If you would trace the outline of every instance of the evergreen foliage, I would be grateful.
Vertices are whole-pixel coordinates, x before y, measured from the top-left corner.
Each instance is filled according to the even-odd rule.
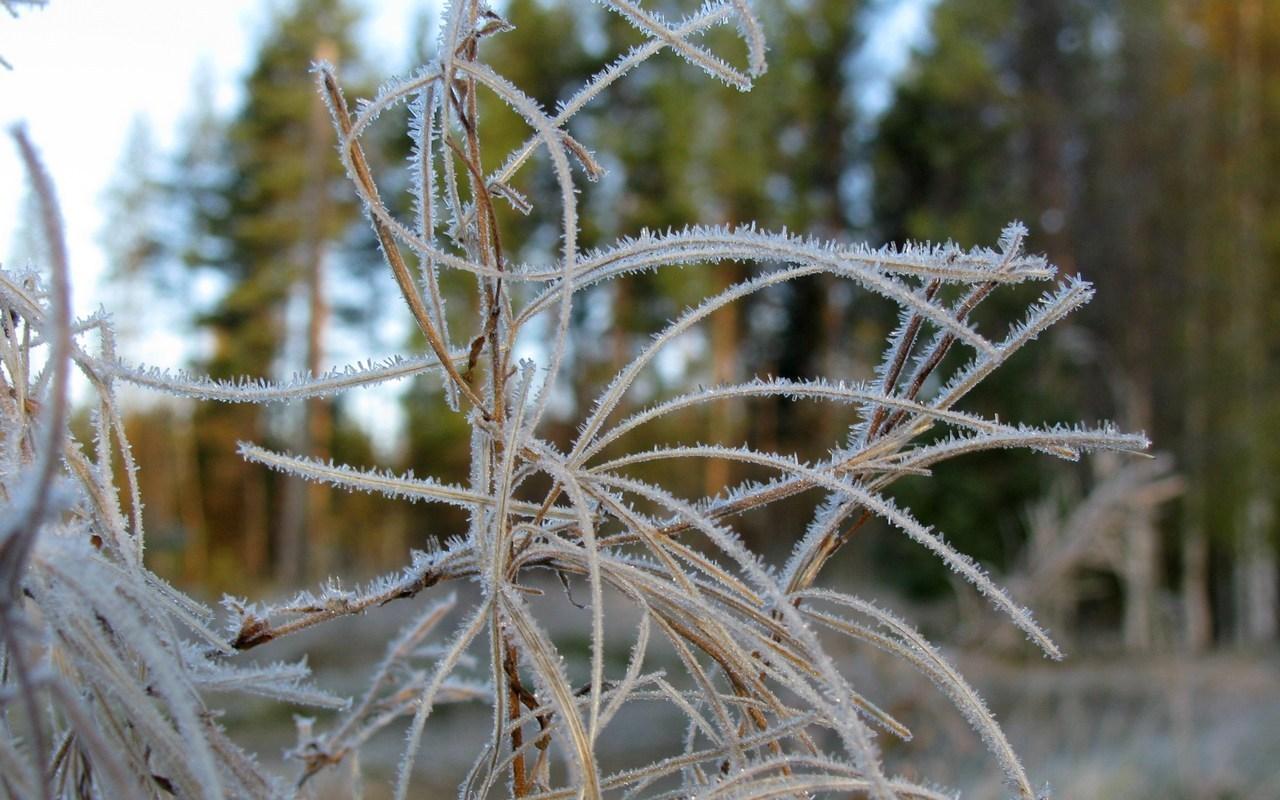
[[[245,102],[230,121],[213,123],[217,146],[200,148],[209,132],[197,124],[192,131],[193,160],[179,172],[178,190],[196,197],[187,257],[195,270],[218,276],[225,291],[197,320],[198,329],[211,335],[212,347],[197,366],[216,380],[240,379],[265,380],[284,371],[321,373],[331,366],[325,360],[323,330],[333,309],[328,293],[337,266],[358,272],[366,256],[351,245],[358,208],[342,189],[342,171],[332,158],[333,137],[322,105],[305,78],[308,64],[321,57],[343,64],[349,75],[359,71],[360,59],[353,36],[358,14],[346,0],[300,0],[277,9],[245,83]],[[266,437],[317,455],[329,455],[334,443],[333,408],[317,394],[297,411],[268,414],[254,407],[199,406],[192,418],[199,478],[204,487],[202,513],[219,552],[249,553],[249,571],[258,575],[281,574],[291,578],[323,568],[331,527],[322,513],[327,497],[293,483],[268,481],[263,474],[243,470],[233,455],[237,439]],[[303,308],[301,324],[288,318],[289,308]]]
[[[874,215],[879,235],[894,240],[948,235],[963,242],[980,239],[982,229],[1019,212],[1039,221],[1035,240],[1052,261],[1095,282],[1101,298],[1038,364],[1027,363],[991,383],[1003,409],[1012,394],[1029,409],[1117,416],[1124,426],[1146,430],[1174,455],[1189,482],[1177,519],[1150,508],[1142,525],[1164,533],[1154,543],[1130,546],[1153,551],[1147,576],[1136,583],[1125,576],[1125,605],[1153,604],[1165,561],[1182,566],[1187,641],[1202,649],[1215,636],[1274,642],[1280,610],[1275,547],[1277,532],[1277,383],[1275,326],[1263,326],[1278,295],[1280,252],[1266,231],[1277,210],[1275,152],[1261,131],[1275,129],[1280,112],[1274,89],[1280,68],[1280,18],[1263,2],[1012,2],[1005,0],[941,0],[934,11],[930,46],[913,55],[871,147],[875,170]],[[1089,366],[1092,380],[1066,385],[1055,377],[1069,360]],[[1014,474],[992,479],[992,463],[970,492],[1016,485]],[[1240,566],[1210,575],[1211,560]],[[1129,630],[1130,643],[1152,637]]]

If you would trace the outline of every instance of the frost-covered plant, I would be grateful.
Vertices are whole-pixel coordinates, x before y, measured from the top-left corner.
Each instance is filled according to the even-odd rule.
[[[141,512],[133,463],[113,389],[114,339],[105,315],[72,320],[66,252],[52,187],[24,133],[14,134],[34,187],[50,255],[49,276],[0,268],[0,604],[0,796],[18,799],[56,797],[266,797],[285,792],[226,736],[204,698],[206,692],[247,692],[307,705],[340,707],[344,700],[306,686],[303,663],[241,668],[224,658],[235,650],[213,627],[213,614],[165,583],[144,566]],[[91,441],[79,442],[70,431],[67,392],[72,369],[81,372],[94,392]],[[126,485],[117,487],[113,464],[118,458]]]
[[[53,377],[33,377],[6,361],[9,378],[31,397],[62,398],[58,368],[70,360],[93,375],[103,400],[95,462],[66,445],[22,447],[62,428],[6,401],[6,421],[6,501],[15,510],[46,497],[6,530],[4,572],[13,591],[4,608],[7,635],[4,703],[27,697],[33,737],[24,737],[6,721],[0,755],[32,789],[55,779],[60,793],[84,781],[103,792],[131,780],[153,795],[181,783],[180,796],[263,795],[281,791],[225,740],[199,702],[209,684],[325,700],[300,688],[287,669],[234,671],[232,655],[340,617],[361,614],[463,578],[478,584],[477,602],[460,610],[455,596],[427,605],[388,647],[364,694],[327,727],[303,724],[296,786],[353,756],[376,731],[409,716],[395,797],[407,797],[425,727],[443,700],[483,699],[492,706],[492,730],[460,788],[460,796],[575,797],[944,797],[938,789],[886,774],[876,737],[911,738],[908,727],[874,704],[830,648],[834,636],[889,652],[936,683],[978,732],[1018,797],[1037,796],[1017,756],[982,701],[946,659],[909,624],[870,601],[815,585],[823,566],[865,519],[879,517],[944,560],[1052,658],[1061,653],[1028,613],[976,564],[884,494],[891,483],[958,454],[1020,446],[1071,459],[1089,449],[1141,450],[1146,440],[1110,429],[1011,425],[956,410],[964,396],[1024,345],[1090,299],[1090,286],[1023,252],[1024,228],[1009,225],[995,250],[934,246],[870,249],[742,228],[694,228],[662,234],[644,232],[597,252],[581,249],[577,182],[602,170],[565,124],[606,88],[666,49],[743,91],[764,71],[765,41],[747,0],[712,0],[675,24],[634,0],[601,0],[645,36],[551,113],[480,59],[480,42],[509,25],[480,0],[456,0],[443,15],[438,59],[351,110],[330,66],[316,65],[319,89],[330,104],[342,158],[428,351],[423,357],[359,366],[283,384],[227,383],[126,367],[110,355],[84,356],[69,334],[106,329],[99,320],[69,325],[58,280],[48,301],[6,277],[5,299],[31,296],[17,312],[47,349]],[[470,523],[436,550],[412,553],[404,569],[349,592],[332,583],[276,607],[229,600],[233,631],[223,640],[207,632],[205,617],[142,568],[140,522],[121,519],[107,470],[112,441],[127,460],[109,388],[112,376],[195,397],[254,403],[295,400],[427,371],[440,373],[452,408],[471,424],[471,473],[466,485],[324,463],[244,444],[245,458],[310,480],[466,509]],[[759,379],[698,389],[643,407],[635,402],[637,379],[665,347],[722,307],[789,281],[822,273],[896,303],[902,315],[873,381]],[[555,447],[544,434],[552,396],[567,383],[571,313],[588,289],[630,273],[734,261],[753,265],[747,276],[671,321],[602,388],[567,448]],[[628,453],[627,435],[656,419],[758,396],[846,404],[860,410],[860,422],[819,461],[723,444],[676,444]],[[559,253],[549,264],[517,263],[504,248],[497,202],[528,213],[531,204],[509,182],[532,159],[545,159],[558,187]],[[387,207],[365,155],[361,139],[382,112],[403,102],[413,111],[413,219],[401,220]],[[599,753],[627,711],[646,701],[670,704],[686,722],[662,756],[645,764],[606,764]],[[784,565],[767,564],[733,529],[739,516],[805,492],[822,497]],[[637,476],[635,466],[667,459],[733,460],[775,473],[773,478],[697,499]],[[538,571],[583,583],[590,651],[583,664],[569,663],[532,602]],[[529,126],[529,139],[486,172],[478,95],[499,96]],[[1030,281],[1052,282],[1021,320],[993,337],[970,322],[974,309],[1002,286]],[[471,330],[450,328],[440,278],[447,271],[474,275],[476,315]],[[603,613],[625,603],[640,622],[624,653],[611,652]],[[703,32],[735,24],[748,56],[742,68],[700,43]],[[649,643],[656,630],[684,674],[664,672]],[[516,360],[517,346],[536,330],[549,331],[535,360]],[[445,642],[424,650],[424,638],[450,614],[456,619]],[[81,485],[79,504],[52,490],[67,470]],[[473,658],[486,665],[487,683],[462,680],[458,668]],[[166,730],[196,743],[174,760]],[[131,698],[158,708],[139,722],[128,716]],[[101,738],[133,741],[128,757],[115,757]],[[65,626],[83,637],[52,656]],[[10,350],[25,354],[27,345],[6,328]],[[48,696],[69,710],[46,714]]]

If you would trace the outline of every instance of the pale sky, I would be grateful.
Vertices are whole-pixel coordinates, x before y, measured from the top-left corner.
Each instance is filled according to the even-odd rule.
[[[149,120],[162,153],[172,142],[178,122],[191,111],[191,90],[199,63],[207,62],[218,85],[217,102],[223,110],[235,107],[238,75],[243,74],[271,4],[260,0],[52,0],[46,8],[28,11],[16,20],[0,13],[0,54],[14,66],[13,71],[0,70],[0,122],[5,128],[24,120],[55,181],[66,222],[75,281],[77,310],[84,314],[97,306],[97,287],[104,263],[97,239],[103,225],[100,199],[118,164],[131,120],[140,115]],[[887,100],[887,76],[897,72],[913,43],[919,40],[931,0],[910,0],[891,6],[863,61],[878,71],[862,100],[869,106],[882,106]],[[368,0],[363,36],[367,53],[380,57],[387,76],[402,68],[411,49],[409,21],[417,10],[436,7],[438,0]],[[0,264],[9,259],[24,183],[13,147],[3,141],[0,152]]]
[[[215,81],[215,101],[222,112],[236,108],[238,86],[274,4],[260,0],[53,0],[44,8],[27,11],[15,20],[0,11],[0,54],[14,69],[0,69],[0,122],[4,130],[24,121],[55,183],[66,226],[75,310],[83,316],[103,305],[116,312],[101,282],[106,262],[99,240],[105,222],[101,199],[118,166],[127,135],[135,118],[143,117],[150,125],[159,158],[171,150],[181,121],[192,112],[192,89],[198,70],[205,69]],[[366,15],[361,34],[371,61],[387,78],[407,67],[413,18],[422,8],[435,9],[438,0],[365,0]],[[119,343],[126,359],[164,367],[183,367],[193,347],[179,326],[166,325],[176,309],[155,308],[142,325],[146,337],[127,337]],[[9,265],[26,182],[8,135],[0,137],[0,264]],[[379,391],[357,393],[352,399],[356,415],[371,421],[394,421],[399,415],[393,386]],[[391,446],[394,425],[371,425],[380,446]],[[159,399],[153,392],[130,391],[130,403],[142,404]],[[385,352],[333,353],[334,360],[385,356]]]
[[[77,311],[84,314],[98,306],[98,281],[104,261],[97,240],[103,224],[100,199],[117,167],[132,120],[140,114],[150,122],[161,152],[170,146],[179,121],[191,111],[191,92],[198,65],[206,61],[218,85],[217,100],[222,110],[235,108],[237,77],[244,73],[271,5],[260,0],[52,0],[46,8],[27,11],[15,20],[0,12],[0,55],[14,67],[11,71],[0,69],[0,121],[6,132],[15,122],[24,121],[55,182],[67,228]],[[380,56],[386,76],[404,68],[410,48],[410,20],[417,9],[436,7],[435,0],[368,0],[363,36],[369,55]],[[9,261],[24,181],[15,152],[6,135],[0,151],[0,264]]]
[[[192,88],[201,65],[212,75],[218,109],[229,113],[238,104],[238,85],[273,8],[285,0],[52,0],[45,8],[26,11],[16,20],[0,12],[0,54],[14,69],[0,69],[0,122],[5,130],[23,120],[54,180],[66,225],[76,313],[84,315],[109,302],[100,281],[106,264],[99,240],[105,222],[101,199],[119,165],[126,137],[136,117],[148,121],[159,158],[171,151],[181,121],[192,112]],[[856,67],[864,82],[858,101],[867,111],[880,111],[888,102],[891,81],[925,33],[928,10],[936,0],[902,0],[886,6]],[[386,78],[407,68],[413,17],[424,9],[436,10],[439,0],[364,0],[365,18],[361,33],[365,53]],[[0,137],[0,263],[9,265],[26,180],[7,136]],[[152,319],[152,330],[140,341],[122,343],[124,357],[154,365],[180,367],[192,351],[180,329]],[[386,421],[395,409],[376,391],[354,402],[380,406],[369,415]],[[382,353],[334,353],[334,359],[371,357]]]

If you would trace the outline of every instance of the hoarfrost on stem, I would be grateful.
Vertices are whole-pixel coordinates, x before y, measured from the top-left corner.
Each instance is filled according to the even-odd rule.
[[[646,39],[608,64],[552,113],[480,59],[480,38],[500,40],[510,24],[480,0],[454,0],[442,16],[439,58],[351,109],[331,67],[317,63],[314,74],[339,136],[339,153],[427,351],[275,382],[221,380],[123,364],[114,355],[107,316],[76,322],[68,314],[65,264],[57,247],[47,281],[0,270],[3,334],[3,529],[0,542],[5,665],[0,705],[25,704],[28,735],[0,726],[0,764],[18,796],[51,796],[75,785],[113,796],[278,797],[352,757],[377,731],[409,717],[394,793],[409,796],[425,728],[442,701],[488,702],[493,728],[461,789],[483,797],[504,786],[516,797],[637,796],[662,781],[664,796],[755,797],[850,792],[878,797],[942,797],[935,789],[884,774],[876,732],[910,740],[911,730],[856,687],[823,641],[832,634],[890,653],[934,681],[981,737],[1018,797],[1038,797],[1013,750],[980,698],[945,658],[910,625],[876,604],[814,583],[852,529],[877,516],[945,561],[1052,658],[1062,654],[1028,612],[975,563],[885,494],[893,482],[961,454],[1018,446],[1069,459],[1096,448],[1139,452],[1147,441],[1112,429],[1013,425],[963,411],[959,401],[1015,352],[1090,299],[1092,288],[1022,251],[1027,229],[1015,222],[999,235],[997,249],[961,250],[953,245],[851,246],[742,226],[639,233],[600,250],[581,250],[577,180],[598,178],[603,169],[565,127],[575,114],[645,61],[667,51],[743,91],[765,71],[763,33],[748,0],[710,0],[685,19],[670,21],[640,1],[600,0]],[[320,396],[427,372],[439,373],[451,405],[471,426],[471,470],[465,484],[330,463],[242,443],[244,458],[315,482],[464,509],[469,524],[429,552],[410,552],[405,568],[347,590],[334,581],[275,605],[228,599],[229,633],[212,630],[213,613],[147,571],[133,466],[113,391],[117,380],[211,402],[283,402]],[[638,378],[673,341],[724,307],[773,286],[821,273],[896,304],[900,315],[873,381],[760,379],[702,387],[654,402],[635,400]],[[566,448],[546,439],[548,400],[566,382],[573,307],[597,301],[590,288],[637,272],[729,262],[751,265],[747,277],[702,300],[665,326],[598,391]],[[659,418],[760,396],[853,405],[862,417],[822,460],[716,444],[672,444],[618,455],[616,444]],[[306,684],[306,662],[240,666],[234,655],[340,617],[364,614],[465,578],[479,584],[478,598],[469,608],[453,593],[430,602],[390,641],[361,697],[351,702]],[[225,735],[208,705],[210,693],[243,693],[342,711],[330,725],[301,721],[292,783],[276,779]],[[549,161],[558,199],[559,256],[548,264],[515,264],[503,250],[496,199],[527,213],[531,203],[508,183],[532,159]],[[389,207],[364,154],[363,138],[384,112],[400,102],[410,107],[412,220],[400,220]],[[662,757],[617,770],[600,758],[600,741],[633,704],[668,703],[688,724]],[[528,599],[542,590],[525,580],[538,570],[588,584],[588,663],[571,663]],[[783,565],[770,564],[745,545],[734,524],[738,516],[809,491],[823,496]],[[692,500],[637,475],[636,465],[668,459],[727,459],[766,469],[772,476]],[[477,96],[483,91],[502,99],[529,127],[528,139],[485,172]],[[984,333],[971,321],[974,309],[1004,285],[1042,281],[1050,287],[1007,332]],[[76,367],[98,391],[92,457],[72,440],[65,421],[65,374]],[[447,325],[442,276],[450,270],[471,276],[477,314],[469,331]],[[622,653],[606,633],[605,608],[620,603],[634,607],[639,626]],[[699,35],[731,23],[747,51],[745,66],[713,50]],[[516,360],[516,341],[534,325],[550,334],[539,363]],[[686,674],[655,668],[651,635],[664,638]],[[33,151],[19,137],[51,222],[55,207]],[[948,376],[940,371],[956,347],[969,359]],[[33,350],[42,348],[51,370],[32,370]],[[100,332],[101,352],[89,352],[82,338]],[[115,485],[115,458],[124,464],[123,487]],[[426,640],[440,628],[453,630],[437,645]],[[81,758],[59,756],[72,740]]]

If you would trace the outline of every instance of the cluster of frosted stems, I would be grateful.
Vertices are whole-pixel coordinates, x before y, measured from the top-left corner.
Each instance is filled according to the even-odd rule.
[[[446,701],[490,704],[493,724],[470,771],[459,777],[461,796],[575,797],[944,797],[939,790],[885,773],[878,738],[910,739],[911,731],[854,685],[831,645],[840,638],[893,655],[937,685],[984,741],[1015,797],[1037,795],[999,725],[961,675],[907,622],[873,602],[816,584],[823,567],[856,527],[875,517],[942,559],[1051,658],[1061,653],[1032,617],[973,561],[890,499],[885,490],[900,476],[925,475],[943,459],[992,448],[1023,447],[1070,459],[1090,449],[1140,450],[1146,440],[1105,428],[1015,426],[959,410],[960,400],[1025,344],[1089,300],[1092,287],[1023,252],[1023,227],[1009,225],[993,250],[924,245],[873,249],[745,228],[702,227],[633,236],[596,252],[579,247],[579,184],[604,172],[567,126],[594,98],[654,56],[682,58],[743,91],[764,72],[764,38],[747,0],[712,0],[676,23],[631,0],[599,2],[634,25],[644,41],[617,57],[553,112],[545,109],[480,58],[482,50],[498,46],[509,23],[477,0],[455,0],[444,15],[436,60],[351,109],[330,65],[316,65],[317,84],[333,115],[342,159],[426,347],[422,353],[277,383],[229,382],[123,364],[114,354],[109,318],[72,319],[58,211],[34,150],[18,137],[41,201],[52,260],[47,274],[0,271],[3,441],[0,453],[0,775],[0,795],[151,797],[277,797],[308,791],[318,773],[353,768],[361,745],[390,724],[407,730],[394,796],[408,797],[434,709]],[[470,522],[434,548],[408,554],[403,569],[351,591],[332,582],[275,606],[228,599],[230,633],[218,629],[214,614],[147,570],[134,470],[113,389],[120,379],[213,402],[283,403],[424,373],[437,373],[451,408],[471,425],[471,469],[465,484],[330,464],[243,443],[243,457],[286,473],[352,490],[462,507]],[[667,346],[721,308],[788,282],[819,274],[881,297],[901,310],[874,378],[866,381],[753,379],[657,398],[642,395],[637,380]],[[743,263],[742,278],[666,323],[599,391],[563,450],[542,436],[553,396],[574,378],[569,356],[574,303],[601,302],[603,286],[621,276],[694,266],[712,270]],[[852,406],[859,422],[817,462],[736,445],[672,443],[634,452],[627,437],[657,419],[759,398]],[[359,698],[341,698],[309,685],[305,664],[243,663],[238,654],[339,617],[371,613],[392,602],[422,606],[386,649]],[[301,723],[293,776],[273,775],[224,733],[212,704],[228,692],[264,695],[284,703],[335,709],[324,724]],[[364,155],[362,138],[383,112],[400,103],[411,109],[413,212],[404,219],[390,211]],[[786,563],[767,564],[734,530],[742,515],[804,492],[817,499]],[[638,704],[668,704],[685,722],[662,756],[645,763],[607,763],[601,746]],[[636,465],[675,459],[724,459],[774,476],[701,498],[636,477]],[[577,585],[590,649],[583,663],[570,663],[537,614],[543,574]],[[516,263],[503,249],[496,205],[553,219],[561,236],[549,263]],[[528,126],[528,140],[486,171],[478,98],[485,92],[503,100]],[[971,312],[1002,286],[1032,281],[1049,287],[1017,321],[995,335],[977,330]],[[92,441],[78,442],[68,428],[67,386],[72,369],[84,374],[95,391]],[[450,326],[441,276],[452,271],[474,278],[472,327]],[[531,162],[550,170],[559,207],[534,209],[512,181]],[[745,67],[707,47],[702,34],[723,24],[737,26]],[[638,625],[623,644],[605,632],[604,610],[625,606]],[[513,355],[533,330],[543,332],[536,363]],[[444,597],[442,585],[462,578],[476,586]]]

